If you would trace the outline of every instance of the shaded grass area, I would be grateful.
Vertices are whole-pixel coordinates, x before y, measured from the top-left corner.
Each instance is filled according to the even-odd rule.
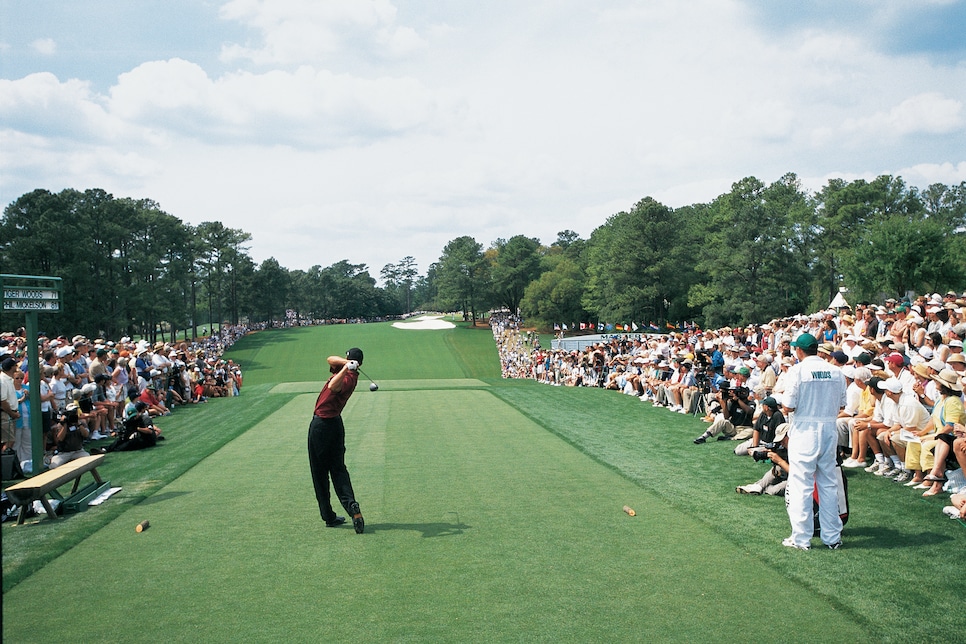
[[[939,511],[948,496],[928,500],[902,486],[859,471],[848,471],[851,513],[844,535],[845,548],[833,554],[821,548],[805,553],[784,548],[778,542],[790,532],[783,498],[737,495],[734,487],[755,481],[763,474],[765,466],[730,452],[736,444],[729,441],[695,445],[690,442],[706,426],[698,420],[640,402],[635,398],[601,390],[554,388],[527,382],[493,389],[493,393],[569,443],[658,496],[666,505],[691,513],[720,534],[721,542],[736,546],[767,564],[775,573],[815,592],[866,624],[871,639],[890,641],[929,639],[937,633],[963,633],[962,597],[966,596],[966,572],[959,561],[949,559],[966,545],[966,532],[958,522],[946,520]],[[941,589],[925,598],[917,589],[934,580]],[[785,609],[794,610],[794,605],[782,601]]]
[[[704,640],[767,642],[775,640],[772,625],[733,619],[738,589],[781,599],[801,608],[781,620],[797,641],[819,641],[830,628],[847,640],[861,639],[862,631],[851,618],[806,589],[788,583],[740,547],[722,542],[716,531],[690,513],[669,509],[663,500],[568,444],[483,390],[390,392],[387,396],[355,396],[346,412],[349,467],[368,522],[365,535],[356,535],[350,527],[324,528],[312,496],[304,449],[306,415],[315,397],[298,397],[86,541],[4,596],[5,636],[11,640],[142,641],[591,641]],[[122,611],[94,611],[81,604],[67,605],[47,618],[43,632],[22,618],[43,590],[81,578],[101,596],[152,598],[138,607],[136,621]],[[113,546],[110,566],[92,566],[107,542]],[[132,527],[142,518],[152,521],[150,530],[137,535]],[[640,514],[633,519],[619,510],[627,502]]]
[[[50,521],[40,514],[20,527],[9,521],[2,526],[3,589],[4,593],[57,557],[66,552],[191,468],[285,404],[286,396],[268,396],[268,386],[244,387],[242,398],[214,399],[205,404],[177,409],[171,416],[157,420],[167,438],[155,448],[133,452],[108,454],[99,472],[103,479],[123,488],[106,503],[79,513],[68,513],[62,520]],[[66,496],[70,491],[70,484],[60,487],[60,492]],[[111,442],[106,440],[90,444],[105,447]],[[85,475],[82,484],[92,480],[89,475]]]

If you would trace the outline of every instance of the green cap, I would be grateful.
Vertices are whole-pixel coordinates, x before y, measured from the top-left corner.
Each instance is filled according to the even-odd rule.
[[[818,343],[817,339],[809,333],[806,332],[799,335],[791,344],[791,346],[806,349],[817,347]]]

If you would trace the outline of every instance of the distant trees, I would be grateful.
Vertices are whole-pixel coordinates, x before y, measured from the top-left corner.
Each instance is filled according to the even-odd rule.
[[[394,303],[398,304],[398,313],[410,313],[412,309],[412,298],[415,281],[417,277],[416,260],[411,256],[407,256],[395,264],[386,264],[380,272],[387,295]]]
[[[482,251],[482,245],[470,236],[461,236],[451,241],[445,246],[435,270],[437,294],[437,302],[440,308],[452,310],[457,309],[469,313],[474,324],[481,307],[488,307],[492,301],[490,289],[490,267]]]
[[[517,311],[528,285],[540,276],[540,243],[538,239],[529,238],[518,234],[508,240],[499,239],[495,241],[489,251],[490,273],[494,298],[497,304],[511,311]]]
[[[711,326],[760,322],[826,306],[841,286],[848,287],[851,301],[966,288],[966,182],[953,186],[935,184],[922,191],[907,186],[901,178],[884,175],[871,181],[832,179],[814,195],[803,190],[797,176],[790,173],[769,185],[747,176],[711,202],[673,209],[647,196],[628,211],[613,214],[585,240],[572,230],[561,231],[549,247],[524,234],[496,240],[486,249],[470,235],[453,238],[423,276],[417,274],[415,257],[407,256],[380,269],[381,288],[365,266],[343,259],[327,267],[289,271],[273,257],[256,266],[247,252],[252,235],[214,220],[190,227],[148,199],[115,198],[101,189],[29,192],[7,206],[0,221],[0,265],[5,273],[61,276],[64,280],[64,313],[40,316],[44,330],[153,337],[216,322],[281,320],[289,309],[309,318],[372,317],[408,313],[415,309],[460,310],[473,320],[492,306],[520,312],[533,324],[547,328],[554,324],[692,321]]]
[[[91,337],[136,335],[156,340],[190,329],[195,337],[199,326],[222,322],[283,320],[289,307],[315,317],[370,317],[395,312],[396,307],[362,265],[343,260],[327,268],[315,267],[307,272],[287,270],[273,257],[256,266],[247,252],[251,234],[213,220],[193,227],[163,211],[157,203],[147,199],[116,198],[100,189],[81,191],[67,189],[57,194],[41,189],[23,195],[5,208],[0,224],[0,266],[4,273],[57,276],[63,278],[63,311],[58,314],[39,314],[41,328],[48,333],[82,333]],[[404,280],[410,283],[415,260],[408,258],[403,267]],[[3,316],[3,329],[21,325],[23,319]]]

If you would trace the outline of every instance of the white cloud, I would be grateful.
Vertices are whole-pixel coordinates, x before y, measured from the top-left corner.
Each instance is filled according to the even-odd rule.
[[[180,59],[145,63],[119,77],[118,82],[110,91],[110,108],[118,117],[153,128],[161,128],[177,135],[224,143],[255,141],[270,145],[288,145],[296,147],[339,146],[350,142],[394,135],[430,124],[436,108],[436,97],[414,78],[387,78],[365,79],[302,66],[292,72],[275,70],[259,74],[239,71],[212,80],[199,65]]]
[[[883,136],[887,137],[904,136],[914,134],[946,134],[963,128],[964,124],[962,103],[944,96],[938,92],[930,92],[907,98],[886,112],[877,112],[869,116],[846,120],[842,128],[846,133],[858,132],[874,137]]]
[[[30,47],[36,52],[44,56],[51,56],[57,53],[57,43],[51,38],[36,39],[30,43]]]
[[[936,183],[942,183],[948,185],[957,185],[966,181],[966,161],[961,161],[957,163],[925,163],[898,170],[896,174],[903,177],[909,184],[924,187]]]
[[[263,42],[255,46],[232,44],[223,47],[222,58],[227,61],[248,59],[258,64],[288,64],[323,63],[329,57],[347,50],[372,53],[387,57],[399,57],[424,48],[427,43],[410,27],[397,27],[394,23],[397,11],[394,5],[386,0],[354,0],[350,2],[319,2],[303,0],[233,0],[223,5],[220,13],[222,18],[243,23],[259,31]]]
[[[16,80],[0,79],[0,119],[5,127],[26,133],[34,133],[52,139],[91,141],[109,141],[129,134],[123,123],[112,117],[104,108],[100,97],[92,92],[89,82],[75,79],[61,82],[53,74],[41,72]]]

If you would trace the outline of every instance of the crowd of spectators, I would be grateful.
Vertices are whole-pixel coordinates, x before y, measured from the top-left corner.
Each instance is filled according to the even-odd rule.
[[[207,402],[208,398],[238,396],[242,386],[241,366],[222,356],[239,338],[255,329],[245,325],[222,325],[218,331],[194,341],[151,342],[124,337],[115,341],[103,338],[90,339],[82,335],[37,338],[41,378],[37,385],[40,395],[45,465],[52,468],[93,452],[124,451],[148,446],[165,437],[154,419],[170,415],[177,407]],[[13,413],[3,412],[3,452],[15,452],[22,469],[28,472],[33,468],[29,394],[28,340],[24,328],[0,333],[0,362],[3,368],[3,396],[10,396]]]
[[[708,426],[692,443],[700,445],[712,439],[737,441],[734,454],[769,461],[774,465],[763,479],[735,490],[746,494],[783,494],[787,468],[782,449],[787,427],[782,411],[785,374],[796,362],[790,343],[802,333],[808,332],[820,340],[819,355],[842,370],[848,381],[848,403],[838,418],[840,465],[906,486],[927,497],[950,494],[950,504],[942,510],[952,518],[966,519],[966,414],[963,402],[966,374],[963,342],[966,337],[966,293],[947,292],[903,300],[826,310],[739,328],[691,329],[661,334],[622,334],[606,336],[578,351],[539,347],[518,317],[497,313],[490,318],[505,378],[529,378],[553,386],[589,386],[613,390],[674,413],[693,414]]]

